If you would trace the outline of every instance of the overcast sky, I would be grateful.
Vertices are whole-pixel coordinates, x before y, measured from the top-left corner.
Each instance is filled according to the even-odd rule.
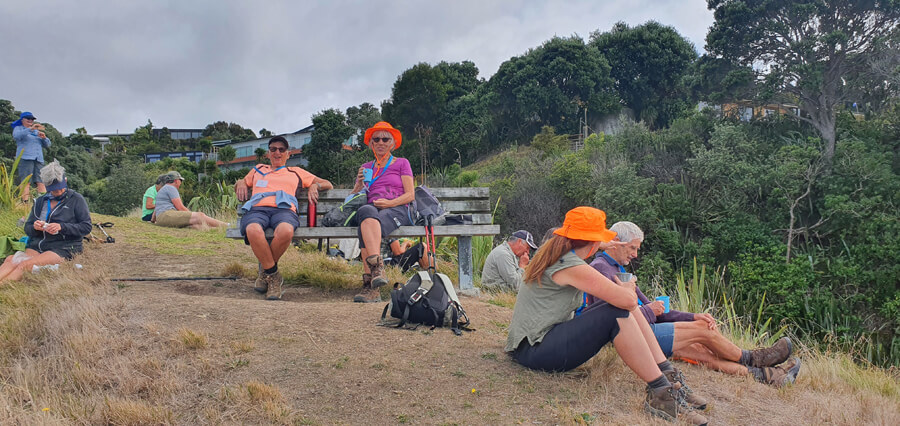
[[[616,1],[478,0],[433,1],[419,0],[351,1],[252,1],[214,0],[166,1],[38,0],[29,2],[0,2],[0,38],[5,56],[0,62],[0,99],[9,99],[17,109],[32,111],[40,121],[52,123],[65,135],[84,125],[90,133],[131,132],[151,119],[156,127],[199,128],[218,120],[236,122],[257,132],[264,127],[277,133],[292,132],[310,124],[311,115],[326,108],[345,108],[365,102],[381,105],[399,74],[417,63],[473,61],[487,80],[503,62],[557,35],[587,38],[593,30],[608,31],[617,20],[636,26],[651,19],[674,27],[701,51],[706,33],[713,20],[704,0],[620,0]]]

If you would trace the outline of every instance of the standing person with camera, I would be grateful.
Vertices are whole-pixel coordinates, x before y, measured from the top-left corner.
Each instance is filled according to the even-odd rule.
[[[391,152],[401,146],[402,138],[400,131],[392,127],[389,123],[382,121],[367,129],[364,136],[364,143],[372,149],[375,159],[362,165],[358,170],[353,192],[367,191],[367,204],[357,210],[355,224],[358,228],[358,234],[364,269],[362,291],[354,297],[354,302],[369,303],[381,301],[378,287],[388,284],[384,271],[384,262],[380,252],[382,238],[388,235],[401,226],[413,224],[416,213],[414,205],[415,197],[415,182],[409,161],[404,158],[394,157]]]
[[[16,142],[16,156],[21,155],[21,159],[19,163],[16,184],[22,182],[27,176],[32,175],[31,182],[36,184],[37,193],[46,193],[46,188],[41,178],[40,172],[44,162],[43,149],[50,146],[51,142],[44,132],[45,128],[42,124],[35,122],[36,118],[30,111],[20,113],[20,119],[11,123],[13,137]],[[30,198],[30,183],[23,192],[23,202]]]

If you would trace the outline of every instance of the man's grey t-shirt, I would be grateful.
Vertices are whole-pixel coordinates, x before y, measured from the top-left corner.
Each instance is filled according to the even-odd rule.
[[[180,198],[177,188],[171,185],[167,184],[160,189],[157,194],[155,212],[156,216],[159,217],[163,212],[176,209],[172,201]]]
[[[482,273],[482,287],[491,289],[518,290],[523,271],[519,266],[519,259],[513,252],[507,241],[499,245],[490,252],[485,261]]]

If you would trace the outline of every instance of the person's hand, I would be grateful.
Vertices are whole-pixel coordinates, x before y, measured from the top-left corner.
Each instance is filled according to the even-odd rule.
[[[702,320],[707,322],[707,325],[710,330],[717,330],[717,325],[716,321],[712,315],[708,313],[699,313],[694,315],[694,320]]]
[[[383,209],[387,208],[392,207],[391,202],[391,200],[381,198],[379,199],[374,200],[372,204],[379,209]]]
[[[661,315],[665,312],[665,309],[664,302],[660,301],[655,301],[647,305],[650,307],[654,314],[657,317]]]
[[[356,178],[356,183],[358,184],[363,181],[364,177],[364,167],[361,166],[358,170],[358,172]]]
[[[43,131],[39,131],[38,134],[39,138],[42,138],[40,139],[46,138],[46,136],[44,132]]]
[[[600,246],[600,250],[605,251],[616,247],[623,246],[627,244],[627,242],[623,242],[618,240],[619,239],[615,239],[608,242],[601,242]]]
[[[523,269],[525,269],[528,264],[530,261],[530,257],[528,252],[526,251],[523,255],[519,257],[519,267]]]
[[[33,228],[34,230],[43,232],[44,230],[44,224],[46,223],[40,220],[36,220],[33,224]]]
[[[627,288],[633,291],[635,291],[636,287],[636,277],[633,276],[631,280],[626,282],[624,282],[620,281],[618,277],[614,275],[614,282],[620,286]]]
[[[308,189],[308,201],[313,204],[316,204],[319,197],[319,184],[317,183],[313,183]]]
[[[47,234],[55,235],[59,233],[61,229],[61,224],[57,223],[46,223],[43,227],[44,232],[49,233]]]
[[[240,185],[236,185],[236,195],[238,200],[241,201],[246,201],[248,200],[249,190],[247,186],[243,184],[238,184]]]
[[[45,130],[45,128],[41,123],[35,122],[34,122],[31,127],[32,129],[39,130]]]

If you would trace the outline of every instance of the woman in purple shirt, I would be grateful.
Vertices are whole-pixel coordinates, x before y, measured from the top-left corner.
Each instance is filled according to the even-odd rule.
[[[358,209],[355,220],[357,225],[364,270],[362,291],[354,297],[354,302],[368,303],[380,301],[379,287],[387,283],[384,271],[384,263],[380,254],[381,240],[402,225],[412,225],[415,213],[414,202],[414,178],[408,159],[393,157],[392,151],[400,147],[402,139],[400,132],[388,123],[381,121],[365,132],[364,143],[372,149],[375,159],[362,165],[358,171],[353,192],[366,191],[368,204]]]

